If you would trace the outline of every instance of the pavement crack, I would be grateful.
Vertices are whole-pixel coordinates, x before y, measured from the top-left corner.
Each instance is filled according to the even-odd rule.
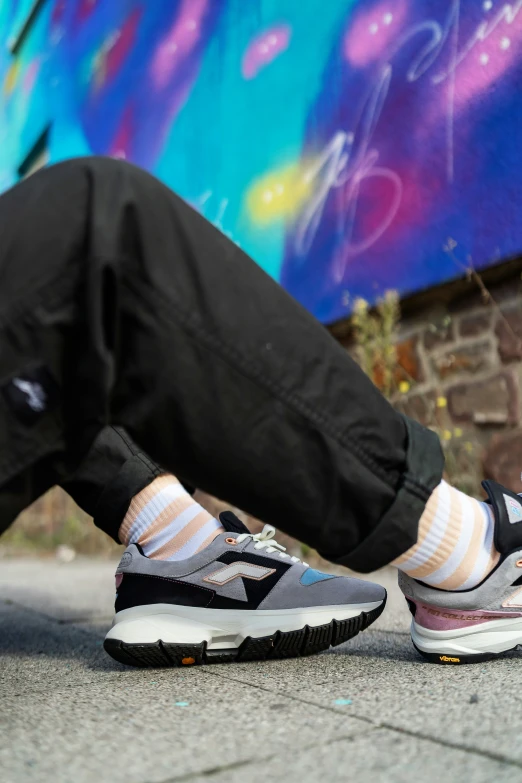
[[[103,623],[110,622],[112,618],[105,616],[97,616],[89,615],[71,618],[59,618],[48,614],[38,609],[28,606],[13,599],[0,599],[0,603],[8,606],[12,606],[19,610],[24,611],[28,613],[44,619],[56,625],[68,625],[75,626],[82,623]],[[78,625],[78,630],[93,635],[99,635],[99,632],[95,629],[90,630]]]
[[[379,725],[383,728],[390,730],[403,735],[431,742],[444,747],[464,752],[494,761],[509,765],[518,769],[522,769],[522,763],[500,754],[485,750],[478,749],[464,744],[461,744],[419,732],[410,730],[381,721]],[[353,717],[358,718],[355,714]]]
[[[265,759],[252,759],[234,762],[197,771],[179,776],[172,777],[160,782],[162,783],[183,783],[202,777],[211,777],[217,774],[230,771],[250,765],[254,763]]]
[[[273,754],[257,756],[247,760],[232,762],[228,764],[220,765],[178,776],[171,777],[160,782],[162,783],[187,783],[192,780],[203,777],[211,777],[218,774],[240,768],[271,761],[273,758]],[[311,749],[327,747],[339,742],[352,741],[357,737],[357,733],[352,732],[348,734],[331,738],[327,740],[320,740],[315,743],[307,743],[306,750]]]
[[[399,734],[427,741],[440,746],[472,754],[490,760],[506,764],[518,769],[522,769],[522,763],[501,754],[486,750],[478,749],[467,745],[437,737],[417,731],[407,729],[382,720],[373,720],[363,715],[359,715],[354,711],[350,710],[350,717],[375,729],[383,728]],[[279,698],[286,698],[333,713],[346,716],[345,710],[331,706],[282,691],[279,686],[273,689],[269,687],[225,675],[219,672],[205,670],[204,674],[208,676],[215,676],[234,681],[275,695]]]
[[[7,606],[13,606],[17,609],[21,610],[45,619],[55,623],[57,622],[56,618],[41,611],[25,605],[13,599],[0,599],[0,603],[1,603]]]

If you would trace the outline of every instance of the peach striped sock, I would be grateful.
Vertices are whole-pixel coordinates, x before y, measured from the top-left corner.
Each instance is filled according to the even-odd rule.
[[[498,563],[499,555],[493,544],[494,516],[489,505],[476,500],[452,487],[443,480],[431,495],[419,523],[418,542],[392,564],[413,578],[444,590],[465,590],[477,586]]]
[[[196,502],[173,475],[164,475],[157,478],[133,498],[119,531],[119,539],[126,545],[136,543],[141,546],[146,556],[153,559],[176,560],[183,560],[208,546],[215,537],[224,530],[221,524]]]

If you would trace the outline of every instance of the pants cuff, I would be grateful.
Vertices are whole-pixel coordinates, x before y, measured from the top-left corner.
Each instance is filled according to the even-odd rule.
[[[408,434],[408,443],[406,457],[406,470],[403,476],[394,502],[378,524],[353,552],[334,561],[359,572],[367,573],[378,569],[388,564],[400,556],[416,543],[418,534],[418,524],[428,499],[443,477],[444,458],[438,435],[415,421],[404,416]]]
[[[122,543],[118,535],[119,529],[127,512],[133,497],[152,482],[156,478],[165,472],[144,454],[138,454],[125,461],[116,476],[104,489],[97,504],[94,515],[94,523],[118,543]]]

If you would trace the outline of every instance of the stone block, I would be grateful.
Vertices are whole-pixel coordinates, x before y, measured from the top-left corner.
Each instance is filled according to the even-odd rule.
[[[412,337],[397,344],[396,349],[397,359],[395,368],[393,374],[393,379],[396,387],[403,381],[420,383],[424,380],[424,375],[422,365],[417,351],[418,337]],[[382,367],[377,363],[374,368],[372,380],[378,388],[382,390],[384,386],[384,380]]]
[[[522,431],[518,429],[513,431],[493,436],[486,451],[483,462],[484,477],[492,479],[506,486],[515,492],[522,492],[521,474],[522,464]]]
[[[491,368],[493,363],[490,351],[490,346],[489,342],[482,341],[471,345],[457,345],[451,350],[431,359],[432,365],[436,373],[440,379],[445,380],[455,375],[462,374],[473,374]]]
[[[434,392],[428,392],[422,394],[418,393],[398,398],[394,403],[394,407],[400,412],[404,414],[426,426],[433,426],[436,422],[436,403],[437,397]]]
[[[455,338],[454,322],[449,315],[439,323],[430,324],[424,334],[424,346],[426,350],[431,350],[452,342]]]
[[[424,381],[424,376],[421,363],[417,349],[418,341],[418,337],[413,337],[397,344],[396,348],[397,352],[397,359],[398,367],[395,380],[398,382],[405,380],[409,381],[412,379],[418,383]]]
[[[504,371],[484,380],[461,383],[449,388],[446,392],[448,403],[448,408],[452,418],[456,422],[473,422],[478,425],[509,424],[516,424],[519,419],[518,386],[517,381],[512,372]]]
[[[503,362],[508,362],[522,359],[522,308],[518,308],[504,313],[498,317],[495,330],[498,340],[498,348],[499,354]]]
[[[482,334],[488,330],[491,324],[492,316],[491,310],[481,312],[468,316],[463,316],[460,322],[460,337],[474,337]]]

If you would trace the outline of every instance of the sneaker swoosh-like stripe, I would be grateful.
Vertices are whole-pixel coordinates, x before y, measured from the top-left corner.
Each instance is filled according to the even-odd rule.
[[[502,604],[503,607],[522,607],[522,587],[515,592],[506,600]]]
[[[260,581],[274,573],[276,569],[257,565],[246,562],[240,561],[224,566],[217,571],[207,575],[203,581],[219,585],[223,585],[237,578],[243,577]]]

